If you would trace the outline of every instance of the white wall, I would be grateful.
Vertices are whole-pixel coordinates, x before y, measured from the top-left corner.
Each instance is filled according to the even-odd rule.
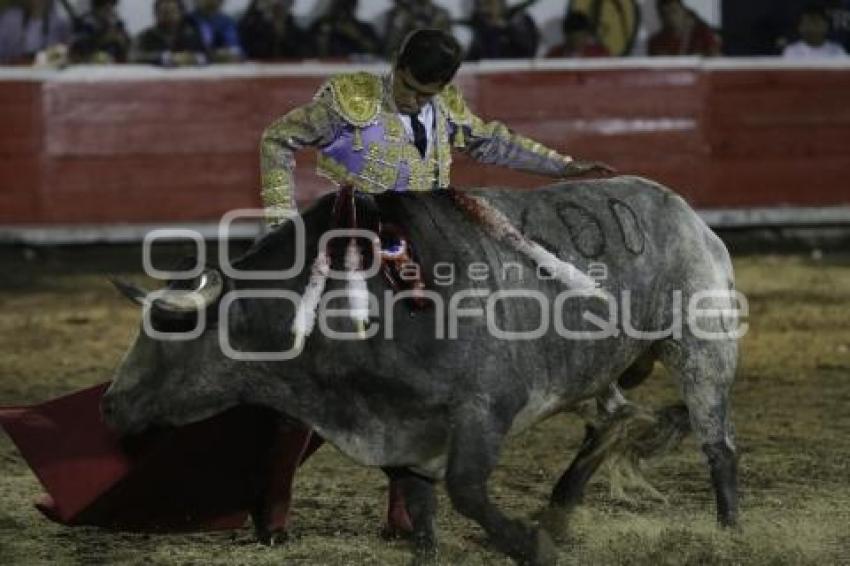
[[[547,46],[557,43],[560,39],[559,25],[555,21],[562,17],[569,0],[540,0],[529,10],[544,34],[543,43]],[[130,32],[135,34],[153,22],[152,8],[154,0],[121,0],[119,6],[121,14]],[[638,38],[636,53],[645,53],[645,45],[649,35],[658,28],[658,20],[655,8],[655,0],[638,0],[642,10],[642,20],[644,24]],[[684,0],[687,5],[692,8],[712,25],[716,26],[720,24],[720,0]],[[381,17],[393,4],[393,0],[360,0],[359,17],[373,23],[379,22]],[[327,4],[329,0],[296,0],[294,10],[297,18],[304,23],[311,21]],[[461,18],[469,14],[473,0],[435,0],[435,3],[443,6],[449,10],[455,18]],[[237,14],[246,8],[251,0],[226,0],[225,9],[228,13]],[[88,0],[75,0],[74,2],[83,12],[88,4]],[[468,38],[462,27],[458,27],[457,32],[460,39],[465,42]],[[519,0],[509,0],[509,4],[516,4]],[[185,0],[190,7],[193,0]]]

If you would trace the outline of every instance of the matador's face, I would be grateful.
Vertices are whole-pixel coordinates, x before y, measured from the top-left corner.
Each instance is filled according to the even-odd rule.
[[[433,97],[441,92],[446,84],[441,82],[435,83],[420,83],[406,68],[395,68],[393,72],[393,79],[392,84],[394,101],[399,112],[406,114],[411,114],[418,113]]]

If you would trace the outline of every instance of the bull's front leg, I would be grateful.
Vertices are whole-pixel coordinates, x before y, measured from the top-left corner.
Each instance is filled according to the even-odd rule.
[[[261,471],[260,484],[256,502],[251,514],[256,538],[262,544],[271,546],[285,541],[292,499],[292,485],[297,468],[322,445],[323,440],[309,428],[282,417],[276,417],[272,425],[269,450]]]
[[[515,559],[521,564],[532,566],[550,566],[557,562],[556,549],[547,533],[525,522],[507,517],[490,499],[487,487],[488,480],[497,463],[500,449],[509,425],[481,407],[470,407],[455,418],[446,473],[446,487],[453,505],[461,514],[478,522],[487,533],[492,543],[501,551]]]
[[[412,527],[411,537],[414,543],[415,559],[414,564],[422,564],[431,563],[436,560],[438,548],[437,544],[436,521],[437,500],[433,480],[419,475],[405,468],[384,468],[385,473],[390,477],[392,486],[400,491],[402,503],[405,509],[405,515]]]

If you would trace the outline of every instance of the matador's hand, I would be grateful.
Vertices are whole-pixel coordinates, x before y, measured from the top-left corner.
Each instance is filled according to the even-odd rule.
[[[597,173],[605,175],[613,175],[617,174],[616,169],[602,162],[591,161],[574,160],[567,164],[563,173],[563,177],[568,177],[584,175],[590,173]]]

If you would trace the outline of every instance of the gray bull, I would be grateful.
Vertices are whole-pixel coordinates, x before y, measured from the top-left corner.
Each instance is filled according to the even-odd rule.
[[[506,437],[554,414],[575,409],[582,400],[604,398],[622,375],[659,359],[678,380],[693,430],[707,457],[721,524],[733,525],[737,515],[736,468],[729,398],[737,361],[731,260],[723,244],[682,199],[663,187],[640,178],[622,177],[604,180],[566,183],[531,192],[475,191],[501,210],[525,235],[589,274],[596,272],[609,299],[565,294],[564,286],[513,249],[489,237],[443,194],[384,194],[378,198],[384,217],[406,228],[416,246],[434,306],[419,311],[397,296],[383,305],[388,286],[381,276],[368,279],[369,291],[382,302],[372,317],[368,339],[340,340],[315,331],[299,356],[287,361],[236,361],[222,352],[219,335],[226,330],[232,348],[241,352],[280,352],[292,347],[293,301],[255,297],[227,300],[228,292],[273,289],[302,293],[309,280],[308,267],[289,280],[248,280],[223,277],[217,269],[207,269],[201,285],[153,301],[151,318],[164,329],[180,329],[182,320],[199,308],[206,308],[209,328],[193,341],[172,342],[140,334],[121,365],[104,400],[104,415],[116,429],[132,433],[151,425],[181,425],[213,415],[238,404],[264,405],[310,426],[359,464],[381,467],[401,480],[413,525],[417,553],[424,556],[436,550],[434,480],[443,479],[454,508],[480,524],[498,548],[525,564],[550,564],[556,560],[547,532],[504,515],[488,496],[487,485]],[[296,231],[292,221],[257,242],[234,266],[243,270],[284,269],[294,264]],[[596,463],[590,441],[556,485],[549,510],[560,512],[577,502]],[[304,214],[307,266],[330,222],[331,198],[323,198]],[[356,337],[351,320],[337,317],[327,325]],[[534,339],[513,339],[500,333],[538,330]],[[344,288],[344,282],[331,280],[325,293]],[[605,335],[580,339],[569,330]],[[454,296],[458,313],[435,305],[449,306]],[[688,318],[688,306],[704,310]]]

